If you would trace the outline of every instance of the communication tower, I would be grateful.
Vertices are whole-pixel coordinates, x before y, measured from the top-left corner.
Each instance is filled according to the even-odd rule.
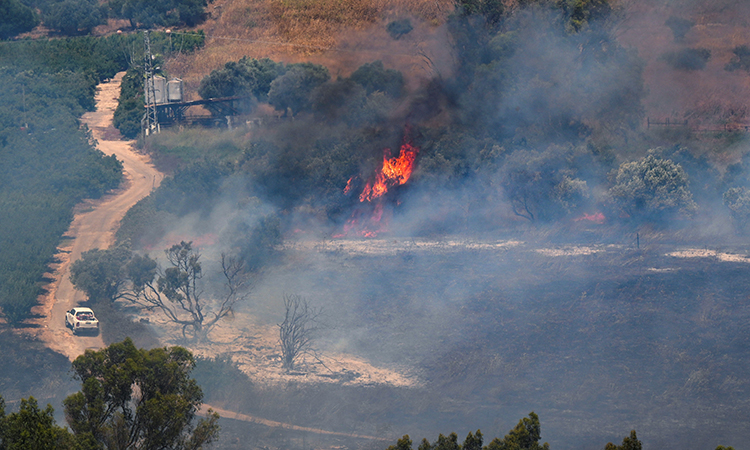
[[[154,78],[153,57],[150,47],[149,31],[144,31],[144,54],[145,60],[144,64],[145,78],[145,86],[146,110],[144,130],[144,136],[148,136],[153,132],[160,133],[160,127],[158,121],[156,105],[156,90]]]

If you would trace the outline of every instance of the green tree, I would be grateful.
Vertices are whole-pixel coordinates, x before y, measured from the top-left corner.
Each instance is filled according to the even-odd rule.
[[[423,439],[417,450],[536,450],[549,450],[549,445],[546,443],[539,445],[541,427],[539,417],[532,411],[528,418],[524,418],[502,439],[496,438],[487,446],[483,446],[483,436],[480,430],[475,433],[469,433],[461,446],[458,442],[458,437],[456,433],[452,433],[447,436],[440,434],[438,438],[434,443],[430,443],[427,439]],[[391,446],[386,450],[412,450],[412,440],[406,435],[397,441],[396,445]]]
[[[412,450],[412,441],[408,435],[404,435],[402,438],[398,439],[396,445],[389,446],[386,450]]]
[[[733,50],[734,56],[730,60],[725,67],[726,71],[743,70],[750,71],[750,47],[746,45],[736,46]]]
[[[288,111],[294,116],[300,112],[309,109],[311,105],[311,95],[316,88],[326,82],[331,78],[327,68],[320,65],[309,63],[289,64],[285,73],[277,78],[271,83],[268,98],[269,103],[277,109],[286,115]]]
[[[90,301],[114,301],[128,296],[127,285],[127,274],[125,268],[132,256],[131,252],[125,245],[106,250],[94,249],[83,253],[81,257],[72,264],[70,270],[70,278],[73,285],[86,293]]]
[[[502,439],[496,438],[487,445],[487,450],[549,450],[549,444],[545,443],[540,446],[539,441],[541,435],[541,427],[538,415],[531,411],[528,418],[521,419],[514,429],[513,429]]]
[[[51,4],[46,10],[43,16],[43,20],[45,25],[50,28],[61,32],[66,35],[71,36],[88,33],[96,26],[105,22],[106,17],[101,14],[98,0],[66,0]]]
[[[133,139],[137,137],[141,130],[142,123],[145,113],[143,97],[138,95],[138,97],[121,99],[114,113],[113,124],[121,133],[125,138]]]
[[[664,53],[660,58],[676,70],[683,70],[687,71],[698,70],[703,70],[711,56],[711,51],[704,48],[687,48],[676,51]]]
[[[637,438],[635,430],[631,430],[630,436],[624,438],[622,445],[618,446],[612,443],[608,443],[605,447],[605,450],[642,450],[642,443]]]
[[[4,399],[0,396],[0,449],[5,450],[59,450],[74,449],[74,438],[67,429],[56,425],[54,418],[54,411],[51,405],[42,410],[34,397],[21,400],[20,410],[16,413],[12,413],[6,416],[4,408]]]
[[[67,397],[64,401],[66,419],[73,433],[81,440],[93,441],[100,447],[112,449],[200,449],[214,441],[218,436],[218,414],[209,409],[207,417],[196,422],[197,414],[203,398],[202,390],[189,375],[195,364],[194,356],[183,347],[160,348],[149,350],[137,349],[129,338],[122,342],[97,351],[88,350],[73,362],[74,376],[82,382],[82,390]]]
[[[3,17],[0,21],[0,39],[7,39],[16,35],[33,29],[37,25],[38,20],[33,10],[18,0],[0,0],[0,17]]]
[[[498,24],[504,19],[506,12],[506,8],[504,4],[501,0],[455,0],[455,6],[459,13],[464,16],[480,15],[485,18],[488,25],[493,26]]]
[[[201,22],[205,15],[206,0],[110,0],[107,4],[113,17],[128,19],[132,27],[151,28],[155,26],[168,26],[182,24],[193,26]]]
[[[585,201],[588,196],[587,182],[575,177],[575,169],[570,167],[569,160],[575,153],[556,147],[552,147],[544,152],[525,150],[518,150],[508,157],[500,172],[499,179],[506,196],[510,202],[514,213],[533,222],[546,222],[558,219],[577,210]]]
[[[483,446],[483,436],[480,430],[477,430],[475,434],[470,432],[466,437],[462,446],[462,450],[482,450]]]
[[[285,71],[284,64],[275,62],[268,58],[259,59],[244,57],[237,62],[229,62],[221,69],[214,70],[207,76],[202,79],[198,92],[203,99],[252,95],[259,101],[266,101],[271,83]]]
[[[643,219],[657,219],[671,217],[677,214],[690,214],[698,208],[693,200],[687,175],[681,166],[669,160],[661,159],[651,154],[640,160],[621,164],[614,176],[614,184],[609,192],[617,207],[632,218]]]
[[[400,97],[403,93],[404,83],[403,75],[397,70],[384,68],[382,61],[379,60],[372,63],[365,63],[352,73],[350,79],[365,88],[367,94],[377,91],[383,92],[394,98]]]

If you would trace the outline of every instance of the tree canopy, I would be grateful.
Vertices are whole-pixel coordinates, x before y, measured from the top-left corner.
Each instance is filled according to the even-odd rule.
[[[673,216],[679,213],[689,214],[695,210],[696,206],[689,188],[688,176],[680,165],[668,160],[658,158],[651,154],[637,161],[622,163],[614,176],[616,181],[610,190],[610,194],[618,208],[635,219],[656,218],[667,216]]]
[[[298,112],[311,108],[311,103],[310,98],[313,91],[318,87],[322,85],[330,79],[330,75],[327,68],[317,64],[307,63],[289,64],[284,74],[275,79],[271,84],[268,94],[268,102],[278,110],[284,112],[285,116],[288,110],[294,117]]]
[[[606,443],[605,450],[642,450],[642,445],[641,441],[637,438],[635,430],[631,430],[630,435],[624,438],[622,444],[618,446],[612,443]]]
[[[479,429],[475,433],[469,432],[463,443],[459,445],[457,433],[451,433],[447,436],[440,434],[435,442],[431,442],[424,438],[418,448],[420,450],[549,450],[549,443],[539,444],[541,433],[541,427],[538,415],[531,411],[528,418],[522,418],[519,422],[505,437],[493,439],[487,446],[483,446],[483,435]],[[406,434],[394,444],[386,450],[412,450],[412,439]]]
[[[189,26],[195,26],[203,20],[205,14],[206,0],[109,0],[107,4],[113,16],[119,18],[128,19],[133,28],[151,28],[157,26],[171,26],[182,24]]]
[[[132,448],[147,449],[160,448],[183,449],[199,449],[215,440],[218,435],[218,414],[209,410],[207,418],[196,420],[203,396],[202,391],[190,374],[195,365],[195,360],[189,351],[181,347],[159,348],[149,350],[137,349],[129,338],[99,351],[88,350],[73,362],[73,371],[82,384],[82,390],[64,399],[66,420],[77,439],[92,441],[105,448]]]
[[[65,0],[60,2],[50,3],[44,12],[43,17],[44,25],[52,29],[57,30],[68,36],[72,36],[80,34],[88,34],[96,26],[102,24],[106,21],[106,11],[103,13],[97,0]]]
[[[18,0],[2,0],[0,3],[0,15],[3,19],[0,22],[0,39],[7,39],[16,35],[33,29],[38,23],[38,19],[33,10]]]
[[[32,397],[21,400],[19,411],[5,415],[5,403],[0,395],[0,450],[25,450],[29,449],[42,450],[75,450],[74,438],[67,429],[59,426],[55,423],[53,407],[48,404],[44,410],[40,408],[36,399]]]

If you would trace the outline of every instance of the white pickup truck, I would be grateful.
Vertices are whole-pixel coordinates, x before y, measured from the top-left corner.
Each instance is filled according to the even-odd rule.
[[[65,319],[66,326],[71,328],[74,334],[78,334],[85,331],[91,332],[95,334],[99,332],[99,322],[90,308],[82,307],[76,307],[66,312]]]

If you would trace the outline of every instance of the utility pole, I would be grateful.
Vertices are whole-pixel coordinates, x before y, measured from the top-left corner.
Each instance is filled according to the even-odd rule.
[[[153,58],[150,47],[149,30],[144,31],[144,54],[145,60],[144,64],[145,78],[146,115],[145,115],[144,138],[153,132],[160,133],[160,128],[158,121],[156,106],[156,92],[154,80],[153,65]]]

